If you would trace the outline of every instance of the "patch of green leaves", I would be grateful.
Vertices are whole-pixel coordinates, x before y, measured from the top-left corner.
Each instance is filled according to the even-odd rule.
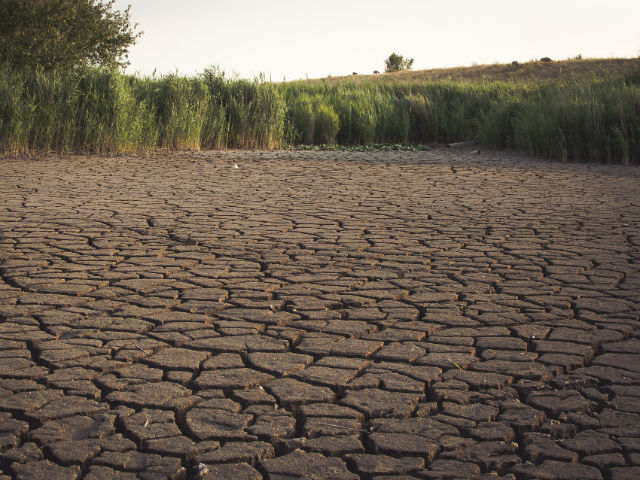
[[[348,146],[333,144],[307,145],[286,145],[285,149],[289,150],[310,151],[335,151],[358,152],[381,151],[427,151],[431,149],[429,146],[412,144],[397,144],[383,143],[381,144],[358,145]]]

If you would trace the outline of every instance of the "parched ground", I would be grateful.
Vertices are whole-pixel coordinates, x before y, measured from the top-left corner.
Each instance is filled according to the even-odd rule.
[[[460,479],[488,474],[487,478],[619,480],[640,478],[640,168],[552,163],[501,154],[435,150],[427,152],[351,153],[319,152],[208,152],[159,155],[153,158],[72,157],[37,160],[5,159],[0,162],[0,466],[0,479],[128,479],[195,478],[218,479]]]

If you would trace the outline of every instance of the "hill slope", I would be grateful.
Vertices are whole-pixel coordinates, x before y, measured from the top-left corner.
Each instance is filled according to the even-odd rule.
[[[640,68],[640,58],[624,59],[613,58],[611,59],[581,59],[545,62],[537,61],[514,64],[496,64],[402,72],[366,75],[357,75],[309,80],[311,82],[367,81],[373,80],[387,82],[416,82],[438,80],[446,80],[468,82],[506,81],[513,81],[523,83],[535,83],[560,80],[571,78],[582,78],[586,76],[598,78],[613,77],[621,77]]]

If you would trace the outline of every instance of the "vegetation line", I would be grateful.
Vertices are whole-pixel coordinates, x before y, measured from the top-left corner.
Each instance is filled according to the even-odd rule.
[[[391,82],[385,79],[275,83],[226,78],[221,71],[208,70],[196,77],[169,75],[156,78],[140,78],[105,69],[83,67],[70,72],[18,69],[9,65],[0,65],[0,153],[7,155],[43,152],[126,153],[168,149],[279,148],[289,145],[336,145],[345,146],[450,143],[472,139],[482,145],[493,148],[507,148],[543,157],[567,161],[590,161],[627,164],[640,162],[640,70],[620,76],[595,76],[536,83],[496,81],[477,83],[447,81],[411,80]]]

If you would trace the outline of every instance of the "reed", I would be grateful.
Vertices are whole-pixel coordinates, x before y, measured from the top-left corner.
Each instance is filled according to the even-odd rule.
[[[287,145],[320,144],[351,146],[378,144],[428,144],[472,140],[491,148],[505,148],[564,161],[589,161],[627,164],[640,162],[640,73],[632,72],[625,76],[595,76],[537,83],[509,82],[391,81],[379,79],[332,82],[303,81],[278,84],[258,80],[229,79],[220,70],[210,69],[195,77],[172,75],[139,78],[118,72],[87,68],[71,72],[46,72],[13,69],[0,65],[0,154],[47,152],[127,153],[163,149],[281,148]]]

